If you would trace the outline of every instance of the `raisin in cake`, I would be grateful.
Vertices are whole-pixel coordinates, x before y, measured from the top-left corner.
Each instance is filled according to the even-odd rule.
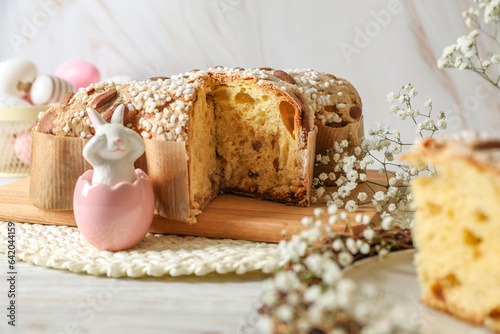
[[[53,209],[68,209],[69,203],[60,204],[63,198],[54,199],[72,188],[73,171],[88,168],[78,152],[71,152],[71,167],[65,168],[66,160],[47,167],[46,148],[73,145],[78,141],[84,141],[94,133],[85,111],[87,107],[96,108],[108,121],[117,105],[124,103],[127,107],[123,123],[143,136],[146,143],[146,158],[142,167],[152,176],[159,213],[170,218],[193,222],[196,215],[221,192],[234,192],[290,204],[305,206],[309,204],[316,140],[317,127],[340,128],[362,121],[362,105],[358,93],[348,81],[331,75],[310,70],[288,70],[227,68],[217,67],[204,71],[197,70],[169,77],[159,77],[140,82],[132,82],[123,84],[101,83],[91,85],[41,115],[34,134],[39,146],[33,162],[36,174],[32,175],[31,200],[36,206]],[[188,200],[175,206],[189,207],[187,217],[181,217],[161,208],[170,200],[161,191],[170,187],[178,190],[166,192],[178,199],[184,178],[186,182]],[[175,172],[160,170],[168,161],[165,152],[176,146],[172,143],[181,143],[185,154],[175,148],[184,162],[176,163]],[[46,144],[55,137],[69,139],[62,143]],[[182,164],[186,166],[187,178],[183,177]],[[54,168],[62,166],[66,169],[56,173]],[[64,180],[52,180],[64,174]],[[70,149],[58,148],[67,154]],[[68,188],[55,191],[54,187]],[[41,133],[45,139],[37,140]]]
[[[481,324],[500,332],[500,141],[489,141],[481,140],[474,136],[468,138],[455,136],[439,139],[428,139],[418,144],[416,148],[404,157],[410,162],[417,165],[433,164],[438,174],[416,179],[412,185],[416,206],[416,221],[413,234],[418,251],[416,259],[422,290],[422,301],[431,307],[448,313],[475,324]]]

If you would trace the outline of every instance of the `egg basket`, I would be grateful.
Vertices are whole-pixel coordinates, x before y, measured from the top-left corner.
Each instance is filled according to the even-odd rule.
[[[49,106],[29,106],[27,107],[8,107],[0,108],[0,177],[21,177],[28,176],[30,172],[31,140],[31,129],[36,123],[39,113],[46,110]]]

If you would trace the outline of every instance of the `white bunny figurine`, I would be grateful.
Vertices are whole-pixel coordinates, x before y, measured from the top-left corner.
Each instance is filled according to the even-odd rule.
[[[134,131],[124,126],[123,121],[124,105],[120,104],[115,110],[112,116],[110,123],[106,122],[97,111],[91,108],[87,108],[87,113],[95,129],[95,134],[84,147],[83,152],[84,158],[93,166],[94,170],[92,180],[92,184],[102,183],[109,186],[113,186],[121,182],[133,183],[137,178],[134,166],[134,162],[145,152],[145,144],[141,137]]]

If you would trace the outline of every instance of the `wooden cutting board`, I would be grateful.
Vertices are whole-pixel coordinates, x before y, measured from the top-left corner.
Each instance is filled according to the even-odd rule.
[[[282,231],[286,228],[288,236],[299,232],[305,228],[300,222],[303,217],[313,215],[313,210],[318,207],[326,208],[324,203],[315,204],[308,207],[298,207],[231,194],[224,194],[217,197],[198,217],[198,222],[192,225],[163,218],[155,215],[150,231],[156,233],[225,238],[269,242],[278,242],[283,239]],[[52,211],[40,209],[30,204],[29,199],[29,177],[19,181],[0,187],[0,219],[6,221],[55,225],[77,226],[72,211]],[[380,175],[375,171],[368,171],[368,179],[380,183],[385,181],[385,175]],[[373,217],[376,213],[372,206],[363,206],[357,213],[366,214]],[[353,193],[354,197],[360,191],[369,192],[368,186],[362,184]],[[349,219],[354,226],[355,214],[349,213]],[[337,230],[342,230],[344,226],[337,226]]]

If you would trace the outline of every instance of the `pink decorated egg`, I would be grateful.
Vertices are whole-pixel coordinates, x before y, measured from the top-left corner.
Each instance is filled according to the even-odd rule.
[[[84,238],[91,244],[100,250],[117,251],[127,249],[132,247],[139,243],[147,233],[151,225],[154,213],[154,195],[152,185],[147,175],[141,169],[136,169],[137,180],[132,183],[121,182],[113,186],[109,186],[102,183],[92,184],[93,170],[87,171],[79,178],[75,187],[73,203],[74,216],[78,227]]]
[[[32,142],[31,131],[27,131],[17,135],[15,140],[14,147],[15,156],[25,165],[29,166],[31,162],[31,146]]]
[[[93,83],[100,82],[100,74],[97,68],[93,65],[85,61],[81,60],[71,60],[66,62],[65,62],[58,66],[55,72],[56,76],[65,80],[72,84],[77,90],[82,87],[86,87]]]

